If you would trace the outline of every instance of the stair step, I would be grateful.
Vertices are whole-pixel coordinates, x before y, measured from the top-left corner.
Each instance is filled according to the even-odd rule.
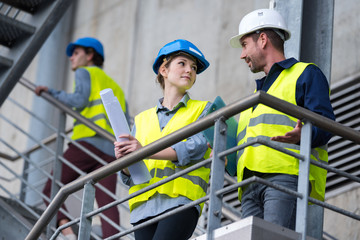
[[[13,0],[2,0],[0,1],[8,5],[12,6],[21,10],[32,14],[36,12],[42,5],[42,4],[47,3],[53,1],[53,0]]]
[[[0,239],[24,239],[32,228],[36,220],[33,216],[32,219],[27,216],[23,216],[23,213],[28,211],[23,211],[24,209],[19,204],[12,200],[1,197],[0,200],[0,216],[2,220],[0,227]],[[43,233],[40,237],[40,239],[46,239],[46,237]]]
[[[5,65],[0,63],[0,107],[18,82],[25,70],[29,65],[49,35],[66,11],[75,1],[73,0],[0,0],[0,45],[5,47],[0,47],[1,56],[13,60],[13,64],[9,67],[11,62],[5,60]],[[36,12],[32,14],[32,16],[12,6],[22,7],[23,5],[28,6],[32,6],[33,10],[37,7]],[[14,17],[10,18],[6,13],[10,11],[14,11]],[[20,15],[24,21],[20,22]],[[2,11],[1,6],[6,6]],[[7,5],[9,8],[5,9]]]
[[[32,35],[35,32],[36,28],[12,18],[2,15],[0,15],[0,44],[6,46],[10,48],[16,43],[27,37]]]
[[[7,69],[11,67],[13,63],[13,60],[7,58],[2,56],[0,56],[0,73],[3,70]]]
[[[0,197],[0,201],[1,201],[6,204],[13,209],[15,209],[22,217],[26,218],[29,222],[34,223],[38,220],[38,218],[32,214],[15,200],[3,197]],[[39,215],[41,215],[43,211],[43,210],[37,208],[31,207],[30,208]]]

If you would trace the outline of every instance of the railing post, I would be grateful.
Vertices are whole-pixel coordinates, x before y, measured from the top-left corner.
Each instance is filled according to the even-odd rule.
[[[91,230],[92,218],[88,219],[86,218],[86,214],[92,211],[93,211],[94,204],[95,198],[95,188],[92,182],[91,181],[86,183],[84,187],[83,198],[82,207],[80,217],[80,225],[79,230],[78,239],[85,240],[90,239]]]
[[[23,181],[21,182],[20,195],[20,200],[23,202],[25,202],[26,195],[26,191],[27,185],[26,186],[25,182],[28,182],[29,173],[29,169],[30,165],[28,161],[25,158],[24,160],[23,171],[22,176],[24,180],[25,180],[24,183]],[[28,154],[24,155],[29,159],[30,155]]]
[[[299,164],[298,187],[298,192],[304,196],[297,199],[296,224],[296,232],[302,233],[302,240],[305,240],[307,235],[307,225],[308,207],[309,185],[310,160],[311,151],[312,133],[312,125],[309,121],[305,120],[301,131],[300,150],[300,154],[304,156],[304,160],[299,160]]]
[[[52,200],[60,189],[60,186],[57,185],[56,182],[61,180],[62,168],[62,163],[58,157],[63,155],[64,138],[60,135],[65,132],[66,115],[65,112],[61,111],[59,117],[59,123],[57,131],[56,148],[55,157],[54,155],[53,173],[51,187],[51,192],[50,199]],[[55,215],[50,222],[47,229],[47,237],[50,237],[52,234],[50,229],[53,227],[55,228],[56,226],[57,218],[57,214],[55,214]]]
[[[226,142],[227,126],[225,122],[225,118],[222,117],[216,120],[215,124],[214,133],[213,154],[213,158],[211,166],[210,189],[210,195],[208,216],[207,235],[207,240],[212,240],[214,236],[213,235],[213,231],[221,226],[221,222],[222,196],[216,196],[215,192],[222,188],[224,183],[225,163],[224,159],[219,159],[218,154],[226,149]]]

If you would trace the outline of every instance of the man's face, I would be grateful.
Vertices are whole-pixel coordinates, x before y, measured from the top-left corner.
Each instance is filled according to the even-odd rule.
[[[91,58],[91,55],[86,53],[83,47],[76,47],[75,48],[71,57],[70,56],[71,68],[74,72],[78,67],[88,66]]]
[[[242,47],[242,50],[240,58],[245,60],[249,67],[252,72],[255,73],[263,71],[265,65],[264,62],[264,58],[262,54],[262,50],[259,45],[258,41],[254,41],[251,35],[245,35],[247,36],[243,36],[240,40],[240,43]]]

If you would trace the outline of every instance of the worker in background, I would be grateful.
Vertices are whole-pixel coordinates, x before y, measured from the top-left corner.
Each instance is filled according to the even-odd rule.
[[[261,90],[276,97],[331,119],[335,119],[332,107],[329,98],[329,87],[327,79],[318,67],[311,63],[300,62],[293,58],[286,59],[284,55],[284,42],[290,38],[290,33],[283,18],[277,11],[270,9],[260,9],[252,12],[243,17],[239,25],[239,34],[231,38],[230,45],[235,48],[242,48],[240,58],[244,59],[253,73],[264,72],[265,76],[260,79],[256,80],[256,88],[255,92]],[[241,113],[238,126],[238,146],[254,138],[276,141],[278,145],[299,154],[299,145],[301,134],[302,122],[288,115],[261,104],[259,104]],[[252,176],[259,176],[271,182],[297,191],[298,181],[298,159],[263,145],[253,145],[238,152],[237,178],[239,182]],[[239,189],[239,199],[241,203],[243,217],[255,216],[265,220],[291,229],[295,229],[297,198],[293,196],[259,183],[253,183]],[[313,125],[312,130],[312,159],[324,163],[328,163],[327,143],[331,137],[331,134]],[[310,165],[310,196],[324,201],[326,177],[326,170]]]
[[[104,59],[104,51],[102,43],[94,38],[88,37],[80,38],[67,46],[66,53],[70,58],[71,68],[75,73],[75,79],[74,90],[71,94],[63,91],[57,91],[44,86],[38,86],[35,91],[39,96],[44,90],[61,102],[72,108],[86,118],[92,121],[100,127],[113,134],[112,129],[107,119],[105,110],[101,102],[100,91],[107,88],[111,88],[118,99],[124,111],[128,117],[124,93],[118,84],[102,70]],[[115,160],[112,142],[98,135],[94,131],[75,119],[72,137],[73,140],[108,163]],[[103,166],[103,165],[76,146],[71,142],[63,155],[65,159],[85,173],[91,172]],[[79,177],[79,174],[71,167],[63,163],[62,168],[61,182],[65,184],[69,183]],[[116,189],[117,175],[114,174],[98,182],[115,195]],[[103,191],[96,187],[96,199],[99,208],[115,200]],[[102,233],[104,239],[119,232],[105,220],[101,217]],[[103,214],[113,221],[115,224],[119,225],[119,214],[118,209],[114,207],[103,212]],[[62,230],[62,234],[68,239],[78,239],[70,227]],[[63,213],[59,211],[57,217],[57,224],[62,225],[70,221]],[[50,198],[51,186],[51,180],[49,179],[44,188],[43,193]]]
[[[152,67],[163,91],[163,97],[159,99],[157,105],[135,116],[135,122],[131,135],[121,135],[120,138],[128,138],[128,141],[115,142],[115,153],[117,158],[124,156],[203,117],[206,113],[210,106],[209,102],[190,99],[188,92],[195,82],[196,76],[208,68],[209,64],[200,50],[193,44],[186,40],[179,39],[165,45],[159,52]],[[206,195],[210,171],[210,166],[206,165],[185,175],[129,200],[130,212],[130,222],[135,226],[173,209],[189,203]],[[131,186],[129,192],[131,194],[172,175],[203,159],[208,157],[210,150],[207,146],[207,141],[201,132],[200,132],[155,154],[144,160],[152,178],[148,183],[136,185],[130,184],[131,178],[127,170],[121,172],[122,180]],[[136,240],[155,239],[177,239],[181,240],[190,238],[195,230],[203,204],[195,206],[135,231]]]

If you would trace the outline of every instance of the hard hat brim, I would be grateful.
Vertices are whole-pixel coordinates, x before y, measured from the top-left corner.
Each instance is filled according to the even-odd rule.
[[[284,31],[285,35],[284,37],[285,37],[284,41],[289,40],[291,36],[291,32],[287,29],[278,27],[279,26],[270,26],[262,27],[264,26],[259,26],[259,27],[252,29],[251,30],[251,31],[246,32],[242,34],[237,34],[239,35],[233,36],[230,40],[230,45],[234,48],[240,48],[242,47],[240,41],[240,39],[244,36],[255,32],[259,30],[266,29],[278,29]]]
[[[159,68],[163,62],[163,59],[167,56],[180,52],[183,52],[189,54],[197,60],[197,64],[198,68],[197,70],[197,74],[199,74],[208,68],[210,64],[206,59],[202,52],[198,49],[195,45],[188,41],[183,39],[178,39],[168,43],[163,47],[160,50],[153,64],[153,70],[157,75],[158,73]]]
[[[210,64],[205,58],[201,58],[192,52],[185,49],[182,49],[182,50],[175,52],[170,53],[169,55],[175,54],[175,53],[179,52],[183,52],[188,54],[195,58],[197,61],[197,66],[198,68],[196,73],[199,74],[204,71],[208,68]],[[153,65],[153,70],[157,75],[161,64],[162,64],[162,59],[168,55],[161,55],[159,56],[158,56]]]
[[[241,48],[240,40],[243,35],[235,35],[237,36],[233,36],[230,40],[230,43],[231,47],[236,48]]]
[[[71,57],[76,46],[74,43],[70,43],[70,45],[69,43],[66,49],[66,53],[68,57]]]

